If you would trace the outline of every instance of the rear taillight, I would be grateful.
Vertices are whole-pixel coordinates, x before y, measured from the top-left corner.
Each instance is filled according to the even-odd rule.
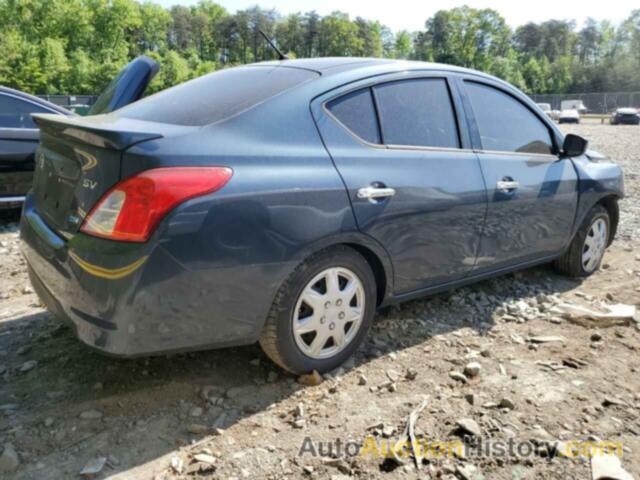
[[[81,227],[82,232],[91,235],[115,240],[135,242],[145,242],[159,223],[169,211],[179,204],[194,197],[214,192],[223,187],[231,178],[233,171],[226,167],[169,167],[144,171],[117,184],[106,193],[89,213]]]

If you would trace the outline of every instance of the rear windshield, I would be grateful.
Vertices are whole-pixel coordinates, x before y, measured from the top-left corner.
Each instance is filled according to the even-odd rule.
[[[163,91],[132,104],[118,111],[119,115],[128,118],[189,126],[204,126],[230,117],[290,88],[317,77],[318,73],[306,70],[280,67],[247,66],[226,69],[192,80]]]

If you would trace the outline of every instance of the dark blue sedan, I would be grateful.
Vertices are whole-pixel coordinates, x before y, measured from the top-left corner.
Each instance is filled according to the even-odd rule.
[[[112,355],[135,356],[260,342],[267,355],[290,372],[329,371],[344,362],[364,340],[377,308],[549,261],[561,272],[578,277],[596,272],[616,230],[623,187],[620,167],[586,151],[586,141],[574,135],[564,136],[533,102],[509,84],[479,72],[443,65],[374,59],[327,58],[277,61],[227,69],[191,81],[133,103],[110,114],[82,118],[34,115],[41,132],[34,185],[24,204],[21,233],[33,286],[49,309],[72,324],[81,341]],[[125,87],[138,92],[148,80],[141,75]]]

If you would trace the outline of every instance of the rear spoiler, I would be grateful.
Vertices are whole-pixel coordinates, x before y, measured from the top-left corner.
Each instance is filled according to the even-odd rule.
[[[118,120],[112,121],[104,121],[104,117],[100,116],[92,117],[69,117],[53,114],[31,114],[36,125],[45,133],[57,137],[67,137],[68,139],[103,148],[118,150],[124,150],[140,142],[164,137],[161,133],[132,131],[125,128],[118,127]],[[100,121],[95,120],[100,117]],[[126,121],[121,122],[126,125]]]

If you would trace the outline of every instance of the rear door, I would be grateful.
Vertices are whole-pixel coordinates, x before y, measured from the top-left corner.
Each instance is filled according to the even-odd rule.
[[[393,262],[395,293],[403,293],[462,278],[473,268],[486,212],[486,192],[477,157],[470,147],[469,138],[461,120],[456,114],[457,99],[445,74],[406,73],[380,77],[343,87],[315,100],[312,109],[325,143],[347,187],[359,228],[385,247]]]
[[[557,139],[546,118],[524,99],[521,99],[497,83],[467,77],[461,84],[470,119],[474,126],[471,130],[487,185],[489,200],[486,228],[482,238],[478,261],[479,271],[503,267],[540,259],[557,254],[565,245],[570,236],[577,206],[577,175],[570,159],[559,159]]]

